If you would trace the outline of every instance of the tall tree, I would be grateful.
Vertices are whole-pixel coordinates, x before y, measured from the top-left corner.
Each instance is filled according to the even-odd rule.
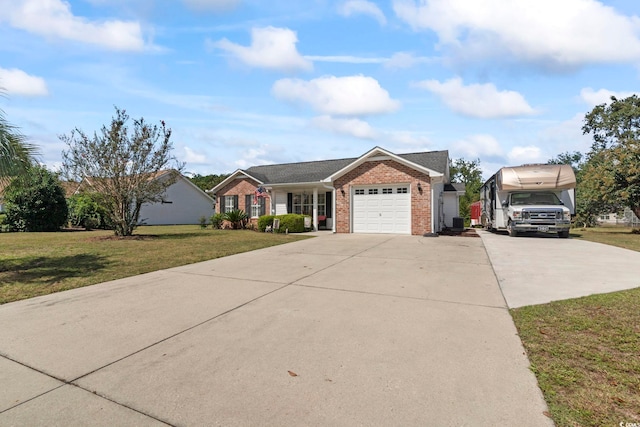
[[[555,164],[559,165],[566,164],[571,165],[577,178],[584,163],[585,156],[579,151],[570,152],[566,151],[568,152],[561,153],[556,156],[548,161],[547,164]]]
[[[21,134],[17,128],[9,123],[6,118],[4,112],[0,109],[0,180],[7,180],[11,177],[25,172],[30,166],[36,163],[36,158],[38,154],[38,150],[36,146],[28,142],[25,136]]]
[[[145,203],[160,202],[167,188],[174,183],[183,167],[172,155],[171,131],[162,120],[159,125],[149,125],[143,118],[134,120],[131,127],[129,122],[130,118],[125,111],[117,108],[109,127],[105,125],[91,136],[76,128],[68,135],[63,135],[59,138],[68,145],[69,149],[63,152],[63,170],[69,178],[80,180],[92,190],[102,195],[103,206],[116,235],[131,236],[138,223],[141,206]]]
[[[564,152],[549,160],[547,164],[566,164],[571,165],[576,176],[576,214],[574,218],[575,223],[587,227],[591,227],[596,225],[597,216],[601,214],[605,208],[587,183],[583,183],[583,179],[586,170],[591,174],[592,165],[587,164],[586,157],[580,152],[576,151],[574,152]]]
[[[474,202],[480,200],[480,189],[483,183],[482,178],[482,171],[480,167],[480,160],[478,159],[467,161],[462,158],[451,161],[449,169],[451,182],[456,183],[461,183],[465,184],[465,192],[464,196],[460,198],[460,215],[466,220],[470,220],[470,205]]]
[[[584,124],[582,129],[584,134],[592,134],[593,142],[588,158],[582,181],[585,187],[591,191],[594,198],[604,207],[615,208],[628,207],[640,218],[640,97],[633,95],[624,99],[619,100],[615,97],[611,97],[611,103],[598,105],[585,116]]]

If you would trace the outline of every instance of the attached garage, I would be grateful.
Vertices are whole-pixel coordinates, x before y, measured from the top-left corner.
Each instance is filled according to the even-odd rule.
[[[353,233],[378,233],[411,234],[411,201],[409,184],[387,184],[379,186],[354,187],[352,199],[353,213]]]

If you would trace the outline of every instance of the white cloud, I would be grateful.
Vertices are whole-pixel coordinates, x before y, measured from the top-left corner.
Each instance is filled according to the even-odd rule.
[[[605,89],[600,89],[596,91],[589,87],[582,89],[580,93],[580,97],[583,102],[592,107],[602,104],[609,103],[611,102],[611,97],[614,96],[618,99],[622,99],[626,98],[635,94],[634,92],[620,92],[612,91]]]
[[[49,38],[55,38],[68,40],[100,46],[110,50],[123,51],[142,51],[145,47],[140,22],[115,20],[93,21],[73,15],[70,3],[62,0],[0,0],[0,21],[6,21],[13,27]]]
[[[340,118],[334,118],[325,115],[313,118],[311,122],[312,125],[318,128],[338,134],[347,135],[363,139],[375,139],[377,135],[376,131],[365,121],[353,118],[346,119]]]
[[[495,159],[503,157],[503,151],[498,141],[491,135],[480,134],[470,136],[465,139],[457,141],[452,144],[452,151],[464,158],[470,159],[483,158],[491,158]]]
[[[240,151],[239,156],[240,158],[234,162],[237,167],[241,169],[247,168],[252,166],[269,164],[273,164],[274,162],[268,158],[270,154],[269,147],[265,145],[261,145],[258,147],[245,149]]]
[[[419,62],[423,62],[420,58],[416,58],[413,54],[405,52],[398,52],[393,55],[384,65],[388,68],[397,68],[395,69],[404,68],[409,68],[413,66]]]
[[[386,25],[387,21],[385,15],[375,3],[364,0],[349,0],[339,5],[338,12],[343,16],[348,17],[357,14],[369,15],[370,16],[377,20],[380,25]]]
[[[511,165],[517,165],[533,163],[544,163],[548,159],[545,159],[540,148],[536,146],[530,145],[528,146],[516,146],[511,149],[507,155],[508,160]]]
[[[295,47],[298,40],[295,32],[285,28],[266,27],[264,28],[254,28],[251,33],[252,37],[251,45],[247,47],[236,44],[226,39],[221,40],[212,44],[214,47],[228,52],[243,63],[252,67],[264,68],[285,71],[289,72],[299,70],[303,70],[308,71],[313,69],[313,64],[309,61],[301,56]]]
[[[200,164],[204,164],[209,163],[205,154],[199,153],[195,151],[189,147],[186,146],[183,148],[184,154],[181,160],[187,163]]]
[[[384,63],[389,60],[387,58],[371,57],[345,56],[347,55],[322,56],[318,56],[306,55],[303,57],[311,61],[326,62],[338,63],[359,64],[377,64]]]
[[[594,0],[511,0],[394,0],[393,7],[398,17],[406,22],[415,30],[432,30],[437,34],[442,47],[447,47],[464,56],[516,60],[552,68],[574,67],[592,63],[637,62],[640,57],[640,18],[621,15],[612,8]]]
[[[0,67],[0,87],[5,89],[9,95],[40,96],[44,96],[48,95],[48,89],[44,79],[40,77],[30,75],[23,71],[18,69],[5,69]]]
[[[588,152],[593,141],[590,135],[583,134],[582,129],[584,123],[585,113],[578,113],[569,119],[553,123],[552,125],[541,130],[537,139],[541,143],[547,148],[548,157],[551,158],[563,152],[579,151],[583,153]]]
[[[426,149],[432,145],[431,140],[427,136],[408,131],[388,131],[380,138],[393,143],[396,145],[403,147],[410,147],[416,150],[421,150]]]
[[[492,83],[482,84],[473,84],[465,86],[460,78],[453,78],[443,83],[436,80],[429,80],[418,82],[416,86],[430,91],[439,97],[449,108],[457,113],[467,116],[481,118],[498,118],[534,114],[535,112],[520,93],[513,91],[499,91]]]
[[[323,114],[353,116],[388,113],[397,110],[400,106],[400,102],[390,98],[389,93],[381,87],[376,79],[360,75],[343,77],[327,76],[307,81],[296,79],[282,79],[275,82],[271,91],[275,97],[282,100],[309,104],[314,110]]]
[[[186,5],[191,8],[197,10],[201,10],[217,12],[230,10],[236,7],[240,2],[240,0],[183,0]]]

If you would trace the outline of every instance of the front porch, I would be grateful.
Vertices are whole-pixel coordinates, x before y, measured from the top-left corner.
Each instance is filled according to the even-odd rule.
[[[288,186],[274,186],[266,187],[271,196],[271,211],[272,215],[295,214],[309,215],[312,219],[312,229],[315,231],[324,230],[335,231],[335,208],[335,191],[332,187],[307,185],[290,185]]]

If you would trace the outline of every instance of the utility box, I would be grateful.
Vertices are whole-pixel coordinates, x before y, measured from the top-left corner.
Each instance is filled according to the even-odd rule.
[[[452,226],[453,231],[463,231],[464,229],[464,218],[458,217],[454,217],[453,220],[453,228]]]

